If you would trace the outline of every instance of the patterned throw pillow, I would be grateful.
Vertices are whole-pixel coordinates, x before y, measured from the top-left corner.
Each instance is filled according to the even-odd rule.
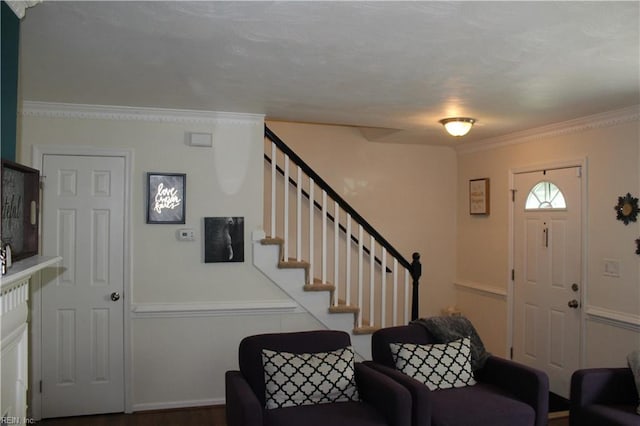
[[[431,390],[463,387],[476,384],[470,364],[470,339],[467,337],[445,344],[420,345],[405,343],[391,343],[390,347],[397,369],[407,375],[423,383]]]
[[[461,315],[455,315],[453,316],[437,316],[420,319],[412,322],[412,324],[417,324],[426,328],[435,338],[437,343],[448,343],[465,337],[469,337],[471,342],[471,367],[474,372],[482,368],[490,355],[486,350],[480,337],[470,320]]]
[[[336,351],[321,353],[295,354],[284,352],[279,352],[263,349],[262,354],[262,359],[265,375],[265,396],[267,409],[345,401],[360,401],[355,381],[354,356],[351,346]]]

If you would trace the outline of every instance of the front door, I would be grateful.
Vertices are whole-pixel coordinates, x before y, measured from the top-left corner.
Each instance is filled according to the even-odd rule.
[[[42,230],[43,255],[59,255],[63,259],[58,274],[42,284],[42,418],[59,417],[124,411],[124,361],[123,316],[124,258],[125,157],[57,155],[45,154],[43,158],[42,173],[44,177]]]
[[[580,350],[582,245],[581,230],[582,203],[581,198],[581,167],[572,167],[559,169],[515,174],[514,237],[514,277],[513,360],[547,372],[551,391],[566,398],[569,394],[571,374],[579,368]]]

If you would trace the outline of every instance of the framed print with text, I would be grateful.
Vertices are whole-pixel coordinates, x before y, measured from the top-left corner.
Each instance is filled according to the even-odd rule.
[[[2,159],[1,164],[2,192],[1,202],[2,206],[2,219],[0,227],[0,234],[2,238],[2,245],[9,244],[11,248],[12,260],[16,261],[38,254],[39,236],[38,224],[39,220],[40,180],[40,174],[38,170],[18,163]]]
[[[147,172],[147,224],[185,224],[186,182],[186,174],[174,173],[165,173]]]
[[[483,178],[481,179],[474,179],[469,181],[469,207],[471,215],[488,215],[490,212],[490,191],[489,178]]]

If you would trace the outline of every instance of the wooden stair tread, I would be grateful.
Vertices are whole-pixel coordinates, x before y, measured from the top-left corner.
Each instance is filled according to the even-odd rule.
[[[277,237],[266,237],[262,239],[261,238],[260,243],[263,245],[283,245],[285,241],[281,238]]]
[[[367,326],[364,326],[360,327],[356,327],[352,330],[354,335],[359,335],[372,334],[380,328],[377,327]]]
[[[300,268],[307,269],[311,266],[310,265],[309,263],[305,261],[299,261],[295,259],[291,259],[285,260],[280,260],[278,264],[278,268],[289,269]]]
[[[332,313],[350,313],[357,314],[360,310],[357,306],[347,305],[340,305],[340,304],[336,306],[330,306],[329,308],[329,312]]]
[[[335,286],[331,284],[327,284],[316,283],[312,284],[307,284],[304,286],[304,290],[307,291],[333,291],[335,290]]]
[[[314,278],[312,284],[317,285],[332,285],[333,287],[333,284],[328,282],[322,283],[322,280],[318,278]]]

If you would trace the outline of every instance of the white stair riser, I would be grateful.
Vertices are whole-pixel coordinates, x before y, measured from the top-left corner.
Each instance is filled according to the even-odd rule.
[[[371,335],[353,335],[354,321],[354,315],[350,313],[329,313],[330,299],[330,292],[304,291],[305,273],[303,268],[291,269],[277,267],[280,254],[278,245],[263,245],[259,242],[253,242],[253,264],[272,281],[298,303],[311,315],[328,329],[345,331],[350,334],[352,345],[359,358],[366,360],[371,359]]]

